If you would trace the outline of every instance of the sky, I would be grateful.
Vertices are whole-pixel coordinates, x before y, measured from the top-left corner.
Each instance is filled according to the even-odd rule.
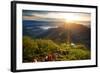
[[[82,13],[68,12],[61,12],[47,11],[37,11],[27,10],[23,10],[23,19],[26,20],[34,20],[41,19],[39,20],[44,19],[48,20],[52,19],[56,19],[54,20],[59,19],[69,19],[67,18],[71,19],[72,18],[73,20],[75,18],[79,20],[86,21],[90,21],[90,14],[88,13]],[[68,17],[72,17],[70,18]]]
[[[58,21],[71,22],[75,22],[80,23],[86,25],[90,25],[91,18],[91,14],[89,13],[82,13],[70,12],[66,12],[58,11],[60,12],[56,11],[41,11],[27,10],[23,10],[22,14],[23,12],[22,16],[23,20],[30,20],[43,21]]]

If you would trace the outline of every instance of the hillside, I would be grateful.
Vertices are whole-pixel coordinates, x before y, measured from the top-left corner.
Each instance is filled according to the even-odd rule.
[[[70,42],[77,43],[81,43],[85,45],[89,48],[90,48],[90,38],[91,40],[90,35],[90,28],[87,27],[83,25],[74,23],[65,23],[59,22],[61,23],[55,22],[34,22],[36,23],[30,22],[29,26],[27,23],[29,22],[25,23],[24,24],[23,31],[24,31],[23,35],[25,36],[29,36],[35,38],[40,38],[49,39],[55,41],[57,43],[63,43],[68,41],[68,34],[70,38],[69,37]],[[43,27],[46,26],[44,27],[51,26],[49,27],[53,26],[51,27],[57,26],[58,24],[58,27],[57,28],[43,29],[39,27]]]

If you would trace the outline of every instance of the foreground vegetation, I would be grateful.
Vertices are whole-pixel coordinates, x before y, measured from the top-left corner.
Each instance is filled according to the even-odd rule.
[[[83,45],[81,44],[76,44],[72,43],[70,44],[66,43],[62,43],[58,44],[51,40],[47,39],[35,39],[25,36],[23,38],[23,62],[37,62],[52,61],[61,61],[76,60],[83,60],[90,59],[90,50]]]

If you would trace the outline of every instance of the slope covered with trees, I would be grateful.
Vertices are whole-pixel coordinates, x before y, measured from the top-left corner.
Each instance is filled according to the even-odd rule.
[[[46,39],[37,39],[31,38],[28,36],[23,36],[23,62],[38,62],[53,61],[61,61],[76,60],[83,60],[90,59],[90,51],[86,46],[81,44],[82,43],[78,44],[70,43],[71,44],[65,43],[59,43],[59,44],[53,41],[54,40]]]

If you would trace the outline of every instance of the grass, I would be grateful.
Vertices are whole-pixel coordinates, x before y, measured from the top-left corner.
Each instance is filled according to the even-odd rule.
[[[84,45],[80,43],[81,44],[78,44],[64,43],[58,44],[53,41],[49,39],[33,39],[29,37],[24,37],[23,40],[23,62],[33,62],[37,61],[41,62],[50,61],[63,61],[78,60],[83,60],[90,59],[90,55],[91,55],[89,48],[88,48]]]

